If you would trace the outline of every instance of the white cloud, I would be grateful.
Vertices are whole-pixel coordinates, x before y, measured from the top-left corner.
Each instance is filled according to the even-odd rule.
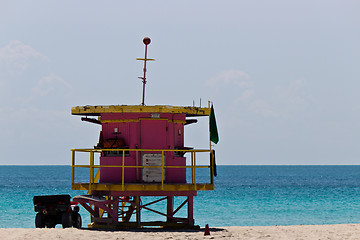
[[[51,71],[50,61],[48,61],[48,57],[42,54],[32,47],[25,44],[17,40],[12,40],[7,45],[0,49],[0,82],[1,90],[0,98],[5,99],[9,99],[11,96],[12,101],[10,104],[14,107],[20,107],[30,106],[34,104],[38,107],[63,102],[64,98],[68,97],[72,92],[72,87],[62,78]]]
[[[209,87],[216,87],[219,85],[227,85],[232,84],[237,86],[238,87],[250,87],[254,84],[250,81],[250,77],[246,72],[239,70],[225,70],[220,73],[208,81],[206,84]]]
[[[252,99],[255,93],[253,89],[246,89],[248,90],[244,90],[236,100],[236,102],[244,102],[248,101]]]
[[[272,108],[267,101],[260,99],[255,99],[250,103],[249,108],[252,113],[258,114],[265,117],[276,117],[277,115],[277,114]]]
[[[71,85],[69,84],[60,77],[54,74],[51,74],[47,76],[42,78],[38,81],[37,86],[31,89],[31,98],[41,97],[46,96],[55,91],[58,92],[63,92],[65,95],[70,93],[72,89]]]
[[[281,118],[285,119],[296,118],[300,116],[309,109],[310,103],[312,100],[307,90],[307,83],[305,79],[301,78],[288,81],[281,85],[274,85],[260,84],[259,78],[256,82],[259,84],[254,83],[246,72],[238,70],[231,70],[227,71],[223,71],[207,82],[207,86],[214,90],[214,95],[222,102],[227,102],[226,106],[233,115],[233,109],[239,109],[237,113],[241,115],[242,119],[245,115],[252,116],[256,116],[260,118]]]
[[[33,48],[25,44],[18,40],[10,40],[9,44],[0,49],[0,69],[7,71],[11,75],[15,75],[20,74],[29,67],[34,60],[47,60],[47,57],[43,55],[37,51]]]
[[[306,111],[309,106],[309,102],[313,100],[307,92],[307,83],[305,79],[301,78],[289,82],[287,85],[281,86],[276,87],[274,91],[276,95],[276,103],[279,107],[279,111],[280,111],[285,115],[290,115],[295,114],[302,111],[302,112]]]
[[[293,119],[297,118],[305,113],[309,110],[309,104],[311,101],[311,96],[307,94],[307,85],[305,79],[297,79],[295,80],[289,81],[285,84],[280,86],[274,86],[270,88],[262,88],[254,86],[255,87],[250,90],[245,91],[238,99],[237,102],[242,104],[246,104],[250,113],[253,113],[261,115],[265,117],[278,117],[286,119],[293,118]]]

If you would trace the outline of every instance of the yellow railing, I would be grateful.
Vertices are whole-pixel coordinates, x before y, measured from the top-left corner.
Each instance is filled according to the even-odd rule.
[[[72,149],[72,166],[71,188],[77,190],[100,190],[131,191],[144,191],[149,190],[172,191],[182,191],[213,190],[214,188],[214,176],[215,158],[213,150],[207,150],[193,149],[189,150],[171,149]],[[161,168],[161,183],[150,184],[134,183],[125,183],[125,168],[134,168],[138,169],[153,168]],[[125,154],[131,152],[144,152],[149,153],[154,152],[161,153],[161,166],[133,166],[125,165]],[[191,183],[182,184],[164,183],[164,170],[171,168],[180,168],[191,169]],[[100,168],[115,168],[113,167],[121,168],[122,174],[122,178],[121,183],[103,184],[98,183],[100,176]],[[106,151],[107,152],[122,152],[122,165],[105,165],[95,164],[94,156],[96,152],[99,154]],[[184,155],[190,152],[190,165],[182,166],[166,166],[164,162],[164,157],[167,152],[180,152]],[[89,183],[75,183],[75,168],[89,168]],[[210,183],[197,183],[196,176],[197,169],[202,169],[206,168],[210,169]],[[90,154],[90,158],[89,165],[76,165],[76,152],[86,152]],[[197,165],[196,160],[197,153],[210,153],[209,165]],[[98,170],[95,176],[95,169],[99,169]]]

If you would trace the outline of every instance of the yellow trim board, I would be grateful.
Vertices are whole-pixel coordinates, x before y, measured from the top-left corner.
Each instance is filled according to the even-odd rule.
[[[91,191],[89,190],[98,191],[195,191],[214,190],[214,184],[206,183],[208,184],[163,184],[165,185],[159,184],[123,184],[125,185],[117,184],[108,184],[96,183],[89,185],[89,183],[73,183],[71,187],[72,190],[86,190]]]
[[[101,120],[101,123],[110,123],[119,122],[123,123],[128,122],[138,122],[142,120],[167,120],[168,122],[181,123],[185,124],[187,122],[183,120],[176,120],[161,118],[140,118],[138,119],[117,119],[105,120]]]

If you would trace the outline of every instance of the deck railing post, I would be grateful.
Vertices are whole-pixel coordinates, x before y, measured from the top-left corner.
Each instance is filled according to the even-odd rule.
[[[215,165],[214,158],[214,150],[210,150],[210,181],[213,186],[214,182],[214,169]]]
[[[192,184],[194,184],[194,152],[193,151],[189,152],[191,153],[191,170]]]
[[[197,190],[196,181],[196,167],[197,169],[196,162],[196,152],[194,152],[194,190],[196,191]]]
[[[161,189],[165,188],[164,187],[164,152],[162,149],[162,153],[161,166]]]
[[[90,152],[90,174],[89,179],[90,177],[89,187],[89,191],[92,190],[92,185],[94,177],[94,152],[92,149]]]
[[[75,175],[75,151],[73,148],[72,153],[72,168],[71,183],[71,188],[73,187]]]

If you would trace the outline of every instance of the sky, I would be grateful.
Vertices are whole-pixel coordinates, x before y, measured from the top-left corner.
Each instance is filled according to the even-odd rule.
[[[327,165],[360,164],[360,17],[360,2],[356,0],[236,0],[216,1],[210,0],[184,1],[104,1],[0,0],[0,133],[1,165],[70,165],[72,148],[91,148],[97,143],[100,126],[80,121],[80,116],[71,116],[71,107],[86,105],[137,105],[141,103],[142,88],[141,81],[138,77],[142,75],[142,62],[135,59],[144,55],[143,37],[150,37],[152,41],[148,48],[148,56],[157,60],[148,64],[145,105],[201,106],[207,106],[208,100],[213,102],[216,115],[220,140],[215,146],[218,164],[250,165],[305,165],[312,164]],[[199,123],[185,127],[185,145],[197,148],[208,148],[207,119],[200,119]]]

